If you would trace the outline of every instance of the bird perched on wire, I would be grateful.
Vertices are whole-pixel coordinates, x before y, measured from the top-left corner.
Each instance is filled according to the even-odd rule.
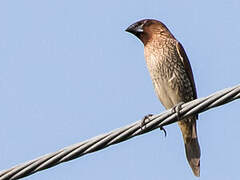
[[[190,101],[197,98],[196,89],[190,63],[184,49],[163,23],[159,21],[151,19],[144,19],[129,26],[126,31],[131,33],[138,37],[144,43],[144,53],[146,62],[157,96],[166,109],[177,107],[181,103]],[[193,115],[184,119],[183,121],[177,121],[183,136],[185,147],[186,156],[194,174],[200,177],[200,147],[198,142],[196,125],[197,115]]]

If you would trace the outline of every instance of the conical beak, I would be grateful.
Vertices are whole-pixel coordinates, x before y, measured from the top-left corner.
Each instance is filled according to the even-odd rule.
[[[139,23],[135,23],[131,25],[124,31],[126,31],[135,35],[139,33],[143,33],[143,24],[140,25]]]

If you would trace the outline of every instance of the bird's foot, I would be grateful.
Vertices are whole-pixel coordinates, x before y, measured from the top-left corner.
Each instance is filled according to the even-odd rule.
[[[172,108],[172,111],[177,114],[177,119],[179,122],[180,118],[180,113],[179,113],[181,109],[183,104],[185,103],[183,102],[181,102],[179,103]]]
[[[141,130],[143,128],[147,119],[149,120],[150,117],[154,115],[152,114],[148,114],[147,116],[146,114],[142,120],[141,125]]]
[[[160,130],[164,132],[164,135],[166,138],[167,134],[167,133],[165,129],[161,126],[160,125]]]

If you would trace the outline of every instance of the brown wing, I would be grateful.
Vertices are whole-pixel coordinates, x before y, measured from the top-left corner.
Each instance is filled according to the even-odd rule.
[[[190,79],[193,90],[193,95],[195,100],[197,98],[197,94],[194,80],[192,71],[191,66],[185,51],[183,47],[180,42],[177,41],[176,45],[177,51],[181,60],[182,60],[182,62],[187,73],[188,78]]]

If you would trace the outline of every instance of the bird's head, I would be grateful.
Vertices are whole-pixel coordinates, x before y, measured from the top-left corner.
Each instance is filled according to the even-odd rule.
[[[144,44],[145,45],[154,37],[167,37],[174,38],[173,36],[165,25],[161,22],[157,20],[151,19],[143,19],[129,26],[126,30],[128,32],[133,34],[139,38]]]

